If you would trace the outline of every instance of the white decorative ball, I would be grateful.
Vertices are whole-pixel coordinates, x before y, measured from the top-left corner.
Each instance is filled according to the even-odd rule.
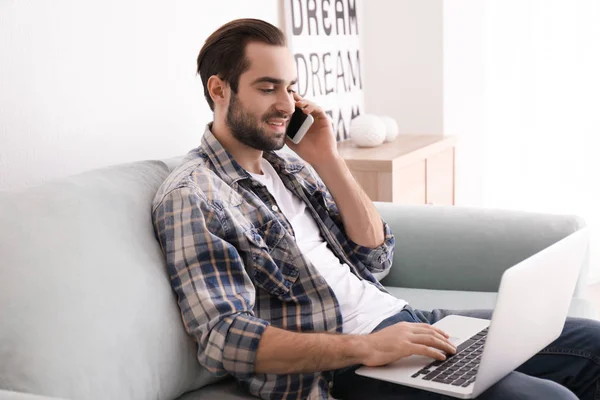
[[[397,138],[398,134],[398,126],[395,120],[392,118],[388,116],[380,116],[380,118],[384,123],[386,127],[386,137],[385,142],[389,142],[393,141]]]
[[[350,140],[356,145],[360,147],[373,147],[381,145],[385,141],[386,135],[386,127],[383,121],[378,116],[369,114],[364,114],[352,119],[350,126]]]

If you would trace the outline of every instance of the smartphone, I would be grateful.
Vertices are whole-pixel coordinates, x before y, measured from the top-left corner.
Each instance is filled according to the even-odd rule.
[[[298,144],[302,139],[307,132],[314,121],[314,118],[309,114],[305,114],[300,108],[296,107],[294,113],[293,113],[286,131],[287,136],[290,138],[293,143]]]

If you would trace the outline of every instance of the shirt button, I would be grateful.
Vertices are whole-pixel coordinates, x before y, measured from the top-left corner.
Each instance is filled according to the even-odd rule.
[[[273,205],[271,208],[273,212],[274,210],[276,213],[279,209],[277,205]]]

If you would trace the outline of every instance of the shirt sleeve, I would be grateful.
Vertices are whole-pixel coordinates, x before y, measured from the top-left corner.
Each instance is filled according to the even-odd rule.
[[[374,248],[363,246],[355,243],[346,235],[341,215],[333,198],[327,190],[324,196],[327,207],[328,213],[334,222],[345,235],[346,246],[351,254],[359,259],[367,268],[371,273],[379,273],[387,271],[391,268],[393,258],[395,242],[395,238],[388,224],[382,219],[384,235],[384,240],[382,244]]]
[[[382,219],[384,234],[384,240],[382,244],[375,248],[366,247],[355,243],[347,236],[339,210],[332,196],[327,188],[314,169],[312,169],[317,182],[317,189],[323,197],[327,212],[343,236],[343,238],[338,238],[346,251],[350,256],[354,256],[365,265],[370,272],[375,273],[385,272],[391,268],[393,258],[395,243],[395,238],[388,224]]]
[[[206,201],[197,189],[185,187],[173,190],[158,204],[153,213],[153,221],[157,237],[165,256],[171,285],[177,295],[183,321],[188,334],[198,343],[198,361],[215,376],[231,375],[241,380],[246,379],[254,374],[254,363],[259,341],[269,323],[254,316],[255,289],[245,269],[242,259],[233,245],[222,238],[224,234],[217,210]]]

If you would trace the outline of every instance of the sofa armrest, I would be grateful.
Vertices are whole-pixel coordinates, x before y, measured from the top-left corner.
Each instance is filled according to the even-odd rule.
[[[6,390],[0,389],[0,400],[62,400],[55,397],[49,397],[27,393]]]
[[[390,225],[396,241],[393,263],[390,273],[382,281],[382,285],[399,287],[497,292],[502,273],[508,268],[583,227],[586,223],[577,216],[548,214],[451,206],[407,206],[377,202],[375,204],[384,220]],[[575,292],[575,297],[582,297],[588,274],[589,260],[586,256]]]

